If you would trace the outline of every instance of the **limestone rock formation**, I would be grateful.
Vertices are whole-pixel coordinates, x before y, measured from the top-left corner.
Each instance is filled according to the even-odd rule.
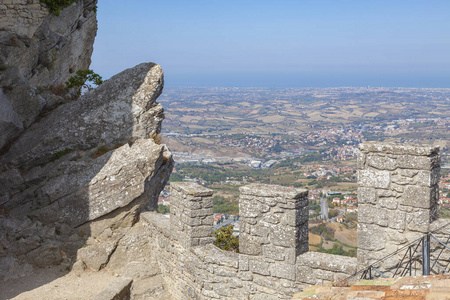
[[[161,67],[153,63],[144,63],[119,73],[97,88],[76,99],[56,95],[51,87],[64,83],[76,70],[88,68],[96,31],[95,0],[78,1],[62,11],[59,17],[49,13],[39,0],[25,1],[2,1],[0,12],[6,17],[0,28],[0,86],[0,247],[0,280],[21,277],[33,267],[42,267],[60,263],[70,265],[79,251],[80,266],[98,270],[103,268],[127,231],[138,221],[140,211],[156,209],[158,196],[169,178],[173,165],[172,156],[167,147],[156,143],[164,116],[163,107],[155,101],[163,90],[163,73]]]
[[[62,11],[60,16],[49,14],[48,9],[39,0],[19,1],[5,0],[0,3],[0,85],[2,89],[0,96],[0,150],[34,122],[44,110],[48,110],[62,100],[54,95],[42,92],[50,87],[57,87],[61,85],[78,70],[89,68],[97,26],[96,14],[93,10],[98,0],[85,0],[76,2]]]

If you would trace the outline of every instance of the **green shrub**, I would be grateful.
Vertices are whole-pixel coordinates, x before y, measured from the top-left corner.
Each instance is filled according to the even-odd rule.
[[[231,226],[222,227],[214,231],[213,235],[215,239],[214,244],[215,245],[220,248],[224,250],[229,251],[239,252],[239,240],[237,237],[233,236],[233,230],[234,226],[230,225]]]
[[[213,198],[213,202],[214,212],[216,213],[237,214],[239,213],[239,203],[237,202],[233,202],[225,199],[225,198],[218,196],[214,196]]]
[[[88,89],[89,90],[93,89],[93,86],[90,84],[93,84],[97,86],[101,85],[103,82],[102,77],[96,73],[92,70],[88,69],[82,69],[77,71],[75,76],[73,76],[66,82],[66,86],[68,89],[73,88],[81,88],[83,87]]]
[[[54,14],[55,15],[59,16],[60,14],[60,10],[65,8],[68,7],[75,2],[77,2],[77,0],[39,0],[46,5],[49,10],[49,12]]]
[[[158,213],[165,214],[165,213],[169,213],[170,211],[170,206],[166,206],[166,205],[159,204],[157,209]]]

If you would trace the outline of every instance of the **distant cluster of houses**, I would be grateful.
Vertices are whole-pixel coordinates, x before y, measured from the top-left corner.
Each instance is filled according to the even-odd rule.
[[[238,219],[238,214],[231,214],[229,215],[225,213],[215,213],[214,216],[214,225],[217,225],[227,220],[231,219],[234,221]]]
[[[444,192],[440,194],[440,202],[441,206],[446,208],[450,208],[450,197],[447,197],[448,193],[449,192]],[[440,183],[440,188],[445,189],[445,191],[450,191],[450,176],[445,176],[447,177],[442,177]]]
[[[346,210],[346,212],[357,212],[358,210],[357,206],[356,206],[358,202],[356,197],[353,195],[345,195],[343,199],[342,199],[339,197],[334,197],[332,200],[333,205],[337,206],[335,207],[345,208]]]
[[[158,198],[158,205],[161,205],[170,206],[170,192],[167,190],[162,190]]]
[[[253,168],[257,168],[266,169],[271,168],[274,164],[278,162],[277,160],[271,160],[264,162],[260,160],[250,157],[212,157],[203,153],[199,154],[190,154],[186,152],[178,152],[174,151],[173,155],[175,162],[180,164],[187,163],[199,163],[203,164],[220,163],[240,163],[245,164]]]

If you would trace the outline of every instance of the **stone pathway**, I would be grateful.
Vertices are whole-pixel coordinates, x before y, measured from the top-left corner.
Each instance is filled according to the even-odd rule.
[[[324,286],[312,286],[306,289],[301,293],[294,295],[293,299],[316,299],[339,300],[343,299],[350,300],[394,300],[398,299],[403,300],[441,300],[450,299],[450,275],[438,275],[434,276],[407,277],[392,279],[382,279],[370,281],[368,280],[363,280],[350,287],[334,287],[330,285]]]
[[[26,277],[0,282],[0,299],[28,300],[43,299],[91,299],[101,291],[106,288],[108,284],[118,279],[113,273],[104,271],[100,272],[91,272],[85,271],[80,274],[74,271],[69,272],[60,267],[47,268],[35,270]]]
[[[60,266],[50,268],[38,269],[26,276],[21,278],[4,281],[0,281],[0,300],[84,300],[88,299],[99,300],[126,299],[141,300],[148,299],[171,300],[170,296],[164,288],[164,282],[161,275],[141,279],[137,277],[133,282],[130,277],[122,276],[111,271],[103,270],[98,272],[88,271],[74,271],[69,272]]]

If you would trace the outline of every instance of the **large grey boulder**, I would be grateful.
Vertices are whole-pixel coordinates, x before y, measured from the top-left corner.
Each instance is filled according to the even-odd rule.
[[[166,146],[157,144],[154,138],[158,136],[164,116],[162,106],[155,102],[163,87],[163,73],[160,66],[152,63],[144,63],[116,75],[96,89],[89,92],[76,101],[60,105],[39,121],[30,126],[9,148],[0,158],[0,207],[10,219],[23,221],[9,223],[8,228],[0,224],[5,233],[0,242],[0,255],[13,255],[36,266],[61,262],[63,257],[57,254],[61,251],[70,258],[89,239],[95,242],[97,236],[102,240],[108,231],[125,230],[137,222],[142,209],[156,209],[158,196],[168,180],[173,166],[172,156]],[[23,231],[38,225],[38,227],[53,228],[53,237],[24,235]],[[15,228],[12,224],[18,224],[22,222],[31,223],[23,228]],[[117,234],[108,238],[113,241],[121,235]],[[103,250],[101,245],[92,246]],[[97,267],[104,267],[102,262]]]
[[[28,1],[6,1],[1,9],[2,19],[0,26],[0,90],[0,129],[2,133],[0,140],[0,150],[6,147],[37,119],[44,111],[52,109],[58,102],[54,101],[54,95],[42,91],[49,90],[53,86],[62,86],[77,70],[89,68],[97,27],[96,14],[94,8],[98,0],[91,0],[77,1],[67,8],[62,10],[60,16],[49,13],[47,8],[38,0]]]
[[[149,138],[157,135],[160,131],[161,123],[164,118],[162,105],[156,103],[156,99],[162,91],[163,85],[163,73],[160,66],[152,63],[145,63],[132,68],[128,69],[113,77],[96,89],[89,92],[76,101],[60,106],[39,122],[35,124],[21,136],[0,160],[3,165],[12,164],[25,169],[51,161],[55,154],[79,150],[85,151],[95,147],[108,145],[111,147],[129,142],[131,143],[140,138]]]

